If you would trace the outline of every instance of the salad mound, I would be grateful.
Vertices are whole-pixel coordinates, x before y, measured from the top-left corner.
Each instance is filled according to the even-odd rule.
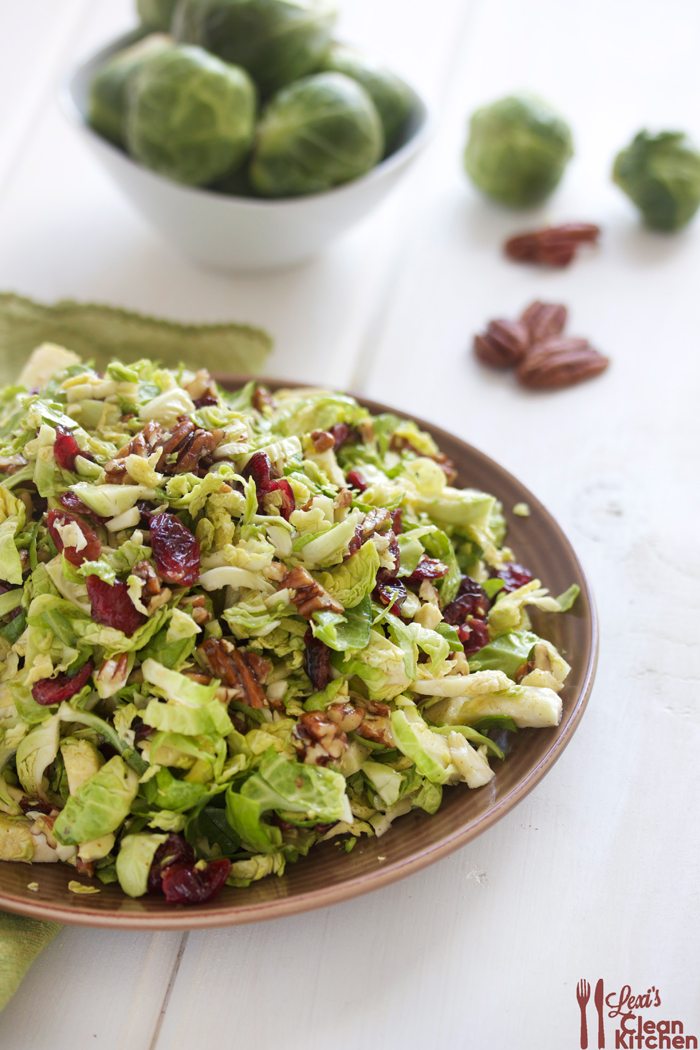
[[[416,808],[434,814],[447,784],[488,785],[518,728],[558,725],[568,665],[550,642],[533,632],[527,607],[558,613],[571,607],[577,587],[554,599],[504,545],[505,519],[498,501],[487,493],[457,486],[453,465],[414,423],[390,414],[373,416],[351,397],[319,389],[268,390],[253,381],[232,393],[220,389],[205,371],[167,370],[152,361],[112,362],[102,374],[61,348],[43,347],[25,371],[23,382],[0,393],[0,860],[64,862],[135,897],[151,892],[181,904],[207,900],[225,884],[240,887],[283,870],[318,843],[334,838],[349,851],[361,835],[383,835],[396,818]]]

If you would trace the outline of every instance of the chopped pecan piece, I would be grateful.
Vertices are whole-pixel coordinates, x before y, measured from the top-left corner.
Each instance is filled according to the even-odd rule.
[[[251,399],[252,407],[262,414],[266,408],[274,408],[275,402],[268,388],[263,385],[256,385]]]
[[[309,620],[315,611],[327,611],[340,613],[344,611],[343,606],[332,597],[311,575],[308,571],[301,566],[297,566],[288,572],[281,581],[283,588],[288,588],[294,592],[292,600],[301,615]]]
[[[132,437],[116,454],[114,458],[105,465],[105,479],[108,484],[123,483],[128,480],[127,470],[125,462],[126,457],[130,455],[136,455],[146,458],[159,448],[163,437],[163,431],[161,425],[155,421],[148,421],[142,430]]]
[[[153,565],[145,559],[133,565],[132,573],[143,582],[143,595],[154,596],[161,593],[161,583]]]
[[[199,649],[212,673],[228,688],[236,691],[244,703],[253,708],[262,708],[268,706],[266,697],[258,677],[263,664],[267,665],[267,661],[262,661],[257,655],[239,650],[231,643],[224,639],[207,639]]]
[[[132,454],[146,457],[153,453],[163,440],[163,431],[161,425],[157,422],[152,420],[147,422],[143,429],[116,453],[115,459],[123,459]]]
[[[150,615],[172,598],[172,591],[167,587],[163,587],[154,567],[150,562],[144,560],[135,564],[131,573],[141,580],[143,584],[141,600]]]
[[[333,434],[328,431],[322,430],[313,430],[310,435],[310,439],[315,451],[319,453],[327,451],[335,446],[335,439]]]
[[[341,759],[348,746],[347,736],[338,723],[330,719],[325,711],[303,712],[294,728],[293,735],[295,747],[305,763],[323,766]]]
[[[360,736],[381,744],[388,748],[393,748],[395,743],[390,720],[390,708],[386,704],[370,701],[366,706],[362,722],[356,731]]]
[[[364,718],[364,711],[348,702],[338,702],[331,705],[327,708],[325,713],[331,721],[338,725],[341,730],[346,733],[350,733],[356,731],[361,724]]]

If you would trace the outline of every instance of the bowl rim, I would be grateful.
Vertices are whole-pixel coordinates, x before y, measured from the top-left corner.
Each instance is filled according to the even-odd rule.
[[[58,98],[61,110],[68,121],[92,142],[100,146],[109,154],[142,174],[196,199],[219,202],[223,206],[234,206],[271,211],[297,207],[327,199],[338,199],[403,167],[423,149],[434,134],[435,122],[427,102],[414,86],[406,81],[414,100],[416,125],[410,136],[401,146],[363,175],[327,190],[303,195],[275,198],[246,197],[218,192],[208,187],[193,186],[175,181],[138,163],[125,151],[101,135],[91,127],[77,97],[84,79],[111,55],[150,34],[137,27],[120,35],[83,59],[64,76],[59,89]]]
[[[330,884],[291,896],[273,898],[267,901],[236,904],[225,910],[200,905],[196,908],[178,910],[174,905],[170,914],[105,912],[93,911],[74,902],[68,907],[60,903],[33,900],[0,890],[0,908],[32,918],[88,927],[151,931],[217,928],[263,921],[299,914],[351,899],[386,886],[420,870],[455,851],[484,832],[524,799],[551,769],[571,740],[586,710],[597,668],[599,649],[599,623],[592,589],[580,560],[566,533],[543,503],[514,475],[491,457],[460,437],[429,421],[361,395],[348,392],[373,414],[389,412],[414,422],[434,436],[439,444],[446,441],[460,445],[469,457],[497,475],[501,481],[516,485],[525,500],[557,535],[576,569],[579,585],[588,608],[588,636],[581,685],[577,695],[572,699],[569,718],[540,759],[515,784],[511,790],[482,816],[467,824],[460,824],[434,844],[407,858],[392,862],[371,873],[362,873],[339,884]],[[235,389],[252,379],[273,389],[306,388],[320,389],[318,384],[267,377],[214,373],[220,385]]]

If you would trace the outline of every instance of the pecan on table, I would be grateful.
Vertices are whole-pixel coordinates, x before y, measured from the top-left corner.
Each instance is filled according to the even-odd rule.
[[[514,261],[530,262],[547,266],[561,268],[569,265],[574,258],[581,244],[587,243],[596,244],[600,234],[600,227],[590,223],[569,223],[515,235],[506,241],[504,247],[505,254]]]
[[[490,321],[485,332],[474,337],[474,351],[479,360],[483,363],[495,368],[509,368],[519,363],[524,357],[530,347],[530,336],[528,327],[523,320],[517,321],[509,321],[505,319],[497,319]]]
[[[609,366],[609,358],[591,346],[588,340],[581,338],[557,336],[544,341],[533,348],[520,365],[517,372],[517,378],[521,384],[531,389],[558,389],[589,379],[603,372]]]
[[[308,571],[301,566],[297,566],[286,573],[281,582],[282,588],[288,588],[293,591],[292,600],[303,617],[310,619],[313,613],[319,611],[326,611],[341,613],[345,610],[342,605],[331,596],[311,575]]]
[[[528,330],[530,347],[531,346],[551,337],[561,335],[566,325],[568,314],[567,308],[564,304],[547,302],[536,300],[529,305],[521,314],[520,321]]]
[[[268,706],[266,695],[260,684],[260,678],[264,677],[267,669],[267,663],[255,654],[242,651],[225,639],[216,639],[210,638],[203,643],[199,651],[203,656],[212,674],[219,678],[226,688],[232,691],[246,704],[252,708],[262,708]]]

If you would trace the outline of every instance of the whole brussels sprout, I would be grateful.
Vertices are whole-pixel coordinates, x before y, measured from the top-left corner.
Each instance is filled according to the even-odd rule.
[[[281,197],[321,192],[358,177],[374,167],[381,158],[383,150],[383,132],[378,113],[367,92],[352,79],[340,73],[320,73],[300,80],[279,92],[268,105],[259,124],[250,173],[252,188],[262,196]]]
[[[175,46],[146,62],[130,83],[126,130],[127,146],[133,157],[145,166],[177,181],[192,185],[205,185],[234,170],[242,164],[253,143],[256,100],[254,85],[244,70],[221,61],[198,47]]]
[[[263,95],[269,95],[283,86],[318,69],[321,58],[329,43],[337,12],[333,0],[179,0],[174,15],[172,29],[177,40],[199,45],[229,62],[240,65],[249,72]]]
[[[362,85],[374,103],[382,123],[385,142],[385,155],[392,153],[401,142],[415,105],[415,96],[410,87],[397,75],[350,47],[334,42],[324,56],[322,67],[324,71],[333,71],[345,74]]]
[[[644,222],[651,229],[668,232],[680,229],[692,219],[700,206],[700,153],[688,140],[683,132],[662,132],[656,135],[641,131],[636,135],[631,144],[620,152],[614,160],[613,180],[637,206]]]
[[[166,31],[170,29],[173,13],[177,0],[137,0],[137,12],[141,23],[149,29]]]
[[[471,117],[469,137],[464,156],[465,169],[476,186],[484,193],[499,202],[512,207],[526,207],[538,204],[551,194],[561,178],[566,164],[573,152],[571,132],[567,124],[547,103],[526,95],[506,97],[479,109]]]
[[[96,73],[90,86],[88,105],[88,122],[98,133],[118,145],[125,146],[125,118],[127,103],[127,88],[131,79],[148,59],[172,45],[172,39],[164,34],[153,34],[112,56]]]

